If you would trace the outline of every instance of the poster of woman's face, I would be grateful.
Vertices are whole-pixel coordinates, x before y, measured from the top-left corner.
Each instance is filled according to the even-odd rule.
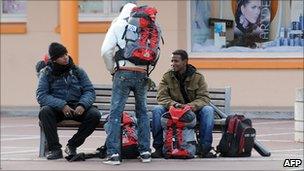
[[[247,21],[254,24],[255,22],[256,24],[260,15],[261,1],[248,1],[248,3],[244,5],[241,6],[241,11],[243,15]]]
[[[243,37],[243,36],[252,38],[254,40],[251,40],[257,42],[261,41],[266,40],[266,34],[269,35],[270,15],[270,6],[271,0],[237,0],[237,8],[235,16],[235,27],[234,31],[235,35],[235,38]]]

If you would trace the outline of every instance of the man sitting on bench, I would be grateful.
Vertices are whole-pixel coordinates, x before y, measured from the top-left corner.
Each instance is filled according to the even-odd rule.
[[[172,106],[182,108],[187,104],[191,106],[193,112],[195,112],[200,125],[199,132],[200,133],[199,140],[199,152],[201,157],[206,158],[213,157],[213,153],[210,153],[212,142],[212,132],[214,125],[214,111],[212,107],[207,105],[210,101],[209,94],[207,90],[207,84],[202,74],[198,72],[194,66],[188,64],[188,55],[186,51],[182,50],[177,50],[172,53],[172,69],[164,74],[160,83],[157,96],[157,100],[160,105],[155,107],[152,111],[153,115],[152,120],[153,148],[154,147],[156,151],[152,155],[153,158],[158,158],[163,157],[162,151],[163,145],[163,130],[161,126],[161,115],[168,111],[169,107]]]
[[[65,150],[68,156],[76,155],[76,148],[83,144],[86,138],[94,131],[98,124],[101,116],[97,108],[92,106],[95,99],[95,93],[94,88],[85,71],[74,65],[72,58],[68,55],[68,51],[63,45],[54,42],[49,47],[49,54],[51,62],[44,68],[40,71],[38,87],[36,93],[37,100],[41,107],[39,114],[39,119],[44,130],[48,144],[49,152],[47,159],[51,160],[58,159],[63,157],[60,143],[57,132],[57,123],[63,120],[75,120],[81,122],[78,132],[69,140]]]

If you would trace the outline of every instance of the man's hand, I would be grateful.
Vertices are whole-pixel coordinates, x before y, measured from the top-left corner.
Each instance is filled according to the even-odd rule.
[[[74,112],[74,114],[78,115],[82,115],[85,110],[83,106],[79,105],[80,106],[77,106]]]
[[[184,104],[176,103],[173,105],[175,108],[184,108],[186,106]]]
[[[190,105],[188,106],[190,106],[192,111],[195,112],[196,112],[196,108],[194,106]]]
[[[72,117],[74,113],[74,111],[70,106],[66,105],[65,105],[63,109],[62,110],[62,111],[66,117]]]

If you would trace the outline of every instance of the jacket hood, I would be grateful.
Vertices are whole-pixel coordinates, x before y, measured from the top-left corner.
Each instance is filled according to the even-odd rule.
[[[132,3],[128,3],[124,5],[122,10],[117,18],[118,19],[125,19],[131,16],[130,15],[130,14],[133,8],[137,6],[136,5]]]
[[[192,76],[197,70],[193,65],[189,64],[188,63],[186,74],[188,76]]]

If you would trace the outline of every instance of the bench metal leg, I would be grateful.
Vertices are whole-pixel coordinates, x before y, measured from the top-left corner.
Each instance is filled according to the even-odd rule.
[[[39,153],[39,157],[45,157],[48,150],[47,147],[47,142],[46,138],[45,133],[42,127],[40,125],[40,146]]]

